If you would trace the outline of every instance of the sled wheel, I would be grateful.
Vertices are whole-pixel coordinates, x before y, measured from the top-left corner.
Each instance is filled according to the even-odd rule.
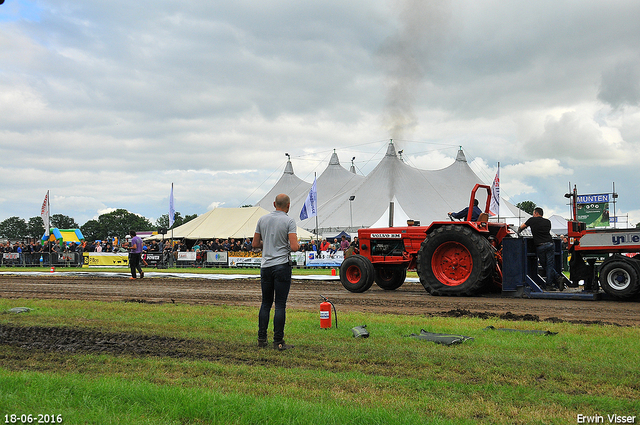
[[[343,286],[349,291],[355,293],[359,293],[367,291],[372,286],[374,279],[374,271],[372,263],[365,257],[361,255],[352,255],[344,260],[340,268],[340,279]]]
[[[602,265],[600,272],[600,284],[602,288],[606,293],[619,299],[629,299],[634,297],[640,293],[639,271],[636,260],[627,260],[618,256]]]
[[[398,267],[381,267],[374,267],[375,271],[374,280],[377,285],[381,288],[385,290],[394,290],[402,286],[406,278],[406,269]]]
[[[496,269],[495,249],[491,245],[487,239],[477,233],[470,227],[464,224],[453,224],[440,227],[429,233],[419,249],[417,269],[421,283],[428,292],[433,295],[473,296],[482,293],[492,281],[493,274]]]

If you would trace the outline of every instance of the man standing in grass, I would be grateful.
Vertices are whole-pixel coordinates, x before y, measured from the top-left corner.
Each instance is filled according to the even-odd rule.
[[[290,197],[284,193],[276,196],[274,204],[276,210],[258,220],[252,244],[252,248],[262,248],[261,273],[262,301],[259,313],[258,347],[267,347],[267,331],[269,323],[271,307],[275,299],[274,326],[274,349],[285,350],[294,347],[285,343],[284,338],[284,332],[286,316],[286,304],[291,283],[291,264],[290,251],[299,251],[299,245],[297,239],[297,229],[294,219],[287,215],[290,207]]]
[[[143,250],[143,244],[141,238],[137,236],[135,231],[131,230],[129,233],[132,238],[130,244],[130,248],[129,260],[131,273],[132,277],[129,279],[136,279],[136,270],[138,270],[140,274],[140,278],[144,278],[144,273],[142,270],[140,262],[141,262],[141,257]]]

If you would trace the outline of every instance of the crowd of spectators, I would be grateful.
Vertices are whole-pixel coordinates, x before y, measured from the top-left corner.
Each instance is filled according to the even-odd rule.
[[[2,265],[33,265],[39,263],[45,265],[49,264],[50,258],[49,253],[67,253],[71,255],[65,257],[65,261],[80,265],[83,263],[83,252],[114,253],[124,253],[129,252],[126,248],[127,242],[116,244],[109,240],[98,240],[91,242],[83,241],[79,243],[71,242],[62,245],[56,242],[44,241],[37,240],[32,242],[8,242],[0,243],[0,253],[17,253],[18,255],[3,256]],[[164,252],[166,258],[170,252],[203,252],[207,251],[220,252],[243,252],[247,253],[253,251],[251,238],[240,239],[232,238],[217,238],[209,240],[188,241],[182,240],[173,240],[173,247],[170,239],[162,241],[149,241],[144,243],[144,252]],[[307,252],[314,251],[325,251],[332,255],[339,251],[347,251],[350,247],[357,246],[357,237],[351,242],[343,235],[340,240],[336,238],[315,240],[301,243],[301,251]]]
[[[351,242],[343,235],[340,240],[336,238],[324,238],[318,241],[314,240],[301,244],[301,251],[309,252],[313,251],[318,252],[322,251],[327,252],[331,255],[335,254],[338,251],[347,251],[352,247],[357,250],[358,238],[355,236]]]

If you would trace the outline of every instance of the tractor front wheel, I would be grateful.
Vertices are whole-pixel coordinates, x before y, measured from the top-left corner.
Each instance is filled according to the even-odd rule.
[[[402,286],[405,281],[407,272],[406,268],[400,267],[384,267],[380,266],[375,268],[375,273],[374,280],[377,285],[381,288],[385,290],[394,290]]]
[[[355,293],[361,293],[366,291],[372,286],[374,279],[374,269],[372,264],[369,259],[361,255],[353,255],[345,258],[340,268],[340,279],[343,286],[349,291]]]
[[[492,280],[492,275],[496,268],[495,251],[487,239],[464,224],[453,224],[440,227],[429,233],[422,243],[418,256],[417,270],[421,283],[428,292],[433,295],[474,296],[480,294]]]

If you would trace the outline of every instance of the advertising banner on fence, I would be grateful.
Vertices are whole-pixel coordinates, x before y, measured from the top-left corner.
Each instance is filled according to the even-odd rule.
[[[160,264],[162,264],[162,254],[158,252],[151,253],[145,252],[142,255],[142,265],[146,267],[147,266],[156,266]]]
[[[228,266],[228,252],[222,252],[206,251],[206,262],[216,266]]]
[[[339,267],[342,263],[344,259],[342,251],[338,251],[332,255],[324,251],[319,253],[315,252],[306,252],[306,267]]]
[[[595,195],[581,195],[577,197],[576,209],[577,215],[577,220],[584,222],[588,228],[599,227],[607,227],[610,225],[609,214],[609,194],[597,194]]]
[[[91,267],[119,267],[128,266],[128,253],[106,253],[88,252],[83,253],[84,259],[84,265]]]
[[[305,264],[306,256],[306,252],[291,252],[291,258],[293,267],[294,266],[304,266]]]
[[[229,263],[229,267],[260,267],[262,258],[260,257],[228,257]]]
[[[196,260],[196,252],[191,251],[189,252],[185,252],[179,251],[181,252],[177,252],[177,260],[180,261],[190,261],[195,262]]]

